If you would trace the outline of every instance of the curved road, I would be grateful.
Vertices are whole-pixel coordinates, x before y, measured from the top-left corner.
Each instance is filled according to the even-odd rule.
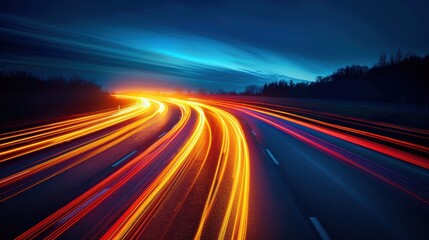
[[[134,104],[119,110],[95,113],[0,134],[0,238],[5,239],[54,238],[71,239],[190,239],[237,238],[244,239],[427,239],[429,235],[427,221],[429,217],[429,131],[354,118],[289,106],[279,100],[256,98],[228,98],[214,97],[201,99],[160,96],[120,96],[116,97],[134,100]]]

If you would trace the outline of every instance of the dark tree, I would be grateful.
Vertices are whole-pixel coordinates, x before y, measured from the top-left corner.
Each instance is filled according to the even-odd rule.
[[[36,118],[88,112],[117,106],[118,101],[112,98],[109,93],[102,90],[100,86],[93,82],[89,81],[77,76],[67,78],[59,76],[46,79],[26,72],[12,72],[2,71],[0,74],[0,81],[2,92],[0,95],[0,106],[2,110],[0,117],[0,123],[9,121],[22,120],[30,118]]]
[[[399,50],[390,56],[390,60],[388,63],[386,54],[381,55],[378,63],[372,67],[356,65],[348,66],[339,69],[332,74],[325,77],[318,76],[315,82],[309,83],[300,83],[296,84],[291,81],[288,83],[282,80],[275,82],[267,83],[263,85],[261,94],[265,96],[293,97],[310,98],[320,98],[346,100],[380,102],[393,103],[416,107],[424,107],[428,104],[429,86],[429,56],[422,57],[404,54]],[[245,93],[249,94],[253,91],[246,89]]]

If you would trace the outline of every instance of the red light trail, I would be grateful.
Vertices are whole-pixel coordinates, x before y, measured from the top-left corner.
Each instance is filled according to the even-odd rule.
[[[93,180],[64,204],[18,234],[17,239],[41,238],[54,239],[85,228],[85,237],[107,239],[163,238],[178,234],[177,225],[184,229],[182,237],[232,239],[245,239],[248,234],[249,213],[252,209],[251,191],[255,191],[252,185],[252,161],[265,161],[259,156],[253,156],[248,145],[249,138],[246,132],[250,128],[243,119],[252,119],[260,124],[266,124],[345,164],[354,168],[420,202],[429,206],[429,190],[417,181],[412,181],[384,163],[375,162],[356,151],[356,146],[412,166],[420,171],[429,170],[428,146],[381,134],[383,130],[423,139],[428,139],[428,132],[405,127],[301,109],[288,108],[273,104],[264,104],[248,101],[230,101],[219,99],[196,99],[151,95],[118,95],[117,98],[134,99],[135,103],[123,109],[103,112],[0,134],[0,161],[5,167],[0,176],[0,204],[13,201],[17,197],[68,175],[84,174],[87,170],[73,171],[83,165],[91,166],[98,177]],[[116,149],[124,153],[117,153],[120,158],[109,158],[108,152]],[[284,164],[267,149],[269,155],[277,165]],[[130,145],[141,147],[130,151],[121,151]],[[323,116],[335,123],[311,117],[318,115]],[[341,142],[342,146],[332,143],[331,138]],[[250,130],[256,138],[256,133]]]

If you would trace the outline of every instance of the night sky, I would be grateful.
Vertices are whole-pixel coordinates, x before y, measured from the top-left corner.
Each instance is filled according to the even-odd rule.
[[[125,90],[137,87],[156,87],[171,88],[180,86],[190,89],[204,88],[210,91],[220,89],[241,91],[248,84],[260,84],[281,79],[314,80],[317,75],[324,76],[347,64],[374,65],[381,52],[392,53],[398,49],[421,55],[429,53],[429,1],[336,0],[324,1],[311,0],[231,1],[111,1],[57,0],[19,1],[0,1],[1,70],[22,70],[47,75],[68,75],[75,74],[94,79],[106,88],[113,90]]]

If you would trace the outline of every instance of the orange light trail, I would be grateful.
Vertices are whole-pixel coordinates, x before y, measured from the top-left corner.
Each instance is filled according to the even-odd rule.
[[[353,133],[368,137],[399,145],[408,148],[418,150],[425,154],[429,154],[429,147],[383,136],[364,131],[329,123],[281,111],[243,104],[235,103],[233,104],[222,102],[216,104],[222,106],[228,106],[237,109],[246,109],[267,115],[303,126],[335,137],[370,149],[419,166],[424,168],[429,169],[429,161],[427,158],[413,154],[400,150],[375,142],[343,133],[337,130],[342,130],[346,132]],[[311,123],[284,116],[285,115],[290,115],[311,122]],[[322,126],[326,126],[331,128],[322,127]],[[314,123],[321,125],[320,127]]]
[[[156,163],[156,159],[177,144],[179,136],[187,129],[191,129],[190,133],[185,142],[181,142],[177,151],[149,185],[139,195],[134,201],[128,203],[122,214],[116,221],[104,234],[103,239],[122,238],[135,238],[143,234],[145,227],[157,211],[161,211],[164,204],[172,194],[178,195],[183,186],[183,182],[190,172],[194,172],[191,188],[187,188],[189,193],[198,179],[203,168],[210,162],[216,160],[219,170],[213,177],[211,187],[195,234],[195,238],[203,237],[206,225],[210,221],[210,228],[217,230],[219,238],[226,237],[244,239],[246,235],[250,184],[250,164],[247,143],[242,129],[237,119],[228,112],[208,105],[185,100],[155,96],[150,96],[141,100],[138,104],[131,106],[132,110],[126,111],[135,114],[136,107],[146,110],[137,112],[144,117],[114,132],[82,145],[71,151],[66,152],[58,156],[0,180],[0,185],[4,187],[19,185],[18,190],[13,189],[3,193],[3,202],[73,167],[110,148],[139,131],[143,131],[149,125],[144,123],[157,118],[163,118],[158,114],[168,112],[167,105],[174,105],[181,110],[181,118],[177,124],[149,148],[131,160],[108,177],[73,201],[18,237],[18,239],[24,239],[42,236],[47,239],[53,239],[57,238],[93,210],[135,178],[151,165]],[[47,172],[55,166],[76,156],[80,158],[52,173],[22,185],[28,179],[32,179],[41,172]],[[75,130],[53,136],[61,139],[78,134],[72,131],[87,133],[94,129],[98,131],[103,129],[92,127],[88,129],[85,124],[84,130]],[[221,147],[212,144],[212,134],[213,128],[221,132]],[[17,154],[9,159],[15,158],[30,152],[24,152],[28,147],[20,147],[9,151]],[[221,220],[215,227],[209,218],[213,215]],[[224,210],[213,210],[214,204],[222,204],[226,206]],[[213,159],[213,152],[219,155]],[[148,108],[157,104],[157,108]],[[225,194],[230,196],[224,199]],[[109,124],[113,120],[107,120]]]
[[[341,163],[360,170],[379,180],[424,203],[429,205],[429,193],[412,182],[407,182],[403,176],[381,163],[376,163],[347,149],[329,142],[327,137],[346,142],[389,157],[396,161],[413,165],[425,170],[429,168],[429,161],[424,154],[429,153],[429,148],[423,144],[395,138],[369,129],[376,129],[425,139],[427,135],[414,129],[319,112],[323,119],[316,117],[317,111],[293,109],[273,104],[261,104],[254,102],[227,101],[223,99],[198,99],[179,96],[134,94],[115,97],[131,100],[135,102],[120,110],[111,110],[89,114],[61,121],[0,134],[0,163],[5,166],[6,171],[0,175],[0,203],[6,203],[30,191],[34,191],[57,179],[67,181],[71,174],[82,174],[76,170],[92,172],[88,185],[61,205],[20,233],[17,239],[55,239],[71,233],[86,223],[92,223],[85,238],[100,239],[112,239],[169,238],[175,232],[174,228],[186,229],[186,238],[246,239],[249,235],[248,223],[251,209],[251,161],[266,161],[250,154],[248,142],[257,140],[247,138],[246,131],[251,127],[243,125],[244,119],[266,124],[282,134],[287,134]],[[277,165],[282,159],[274,159]],[[179,221],[185,217],[188,221]],[[94,224],[95,219],[101,223]]]

